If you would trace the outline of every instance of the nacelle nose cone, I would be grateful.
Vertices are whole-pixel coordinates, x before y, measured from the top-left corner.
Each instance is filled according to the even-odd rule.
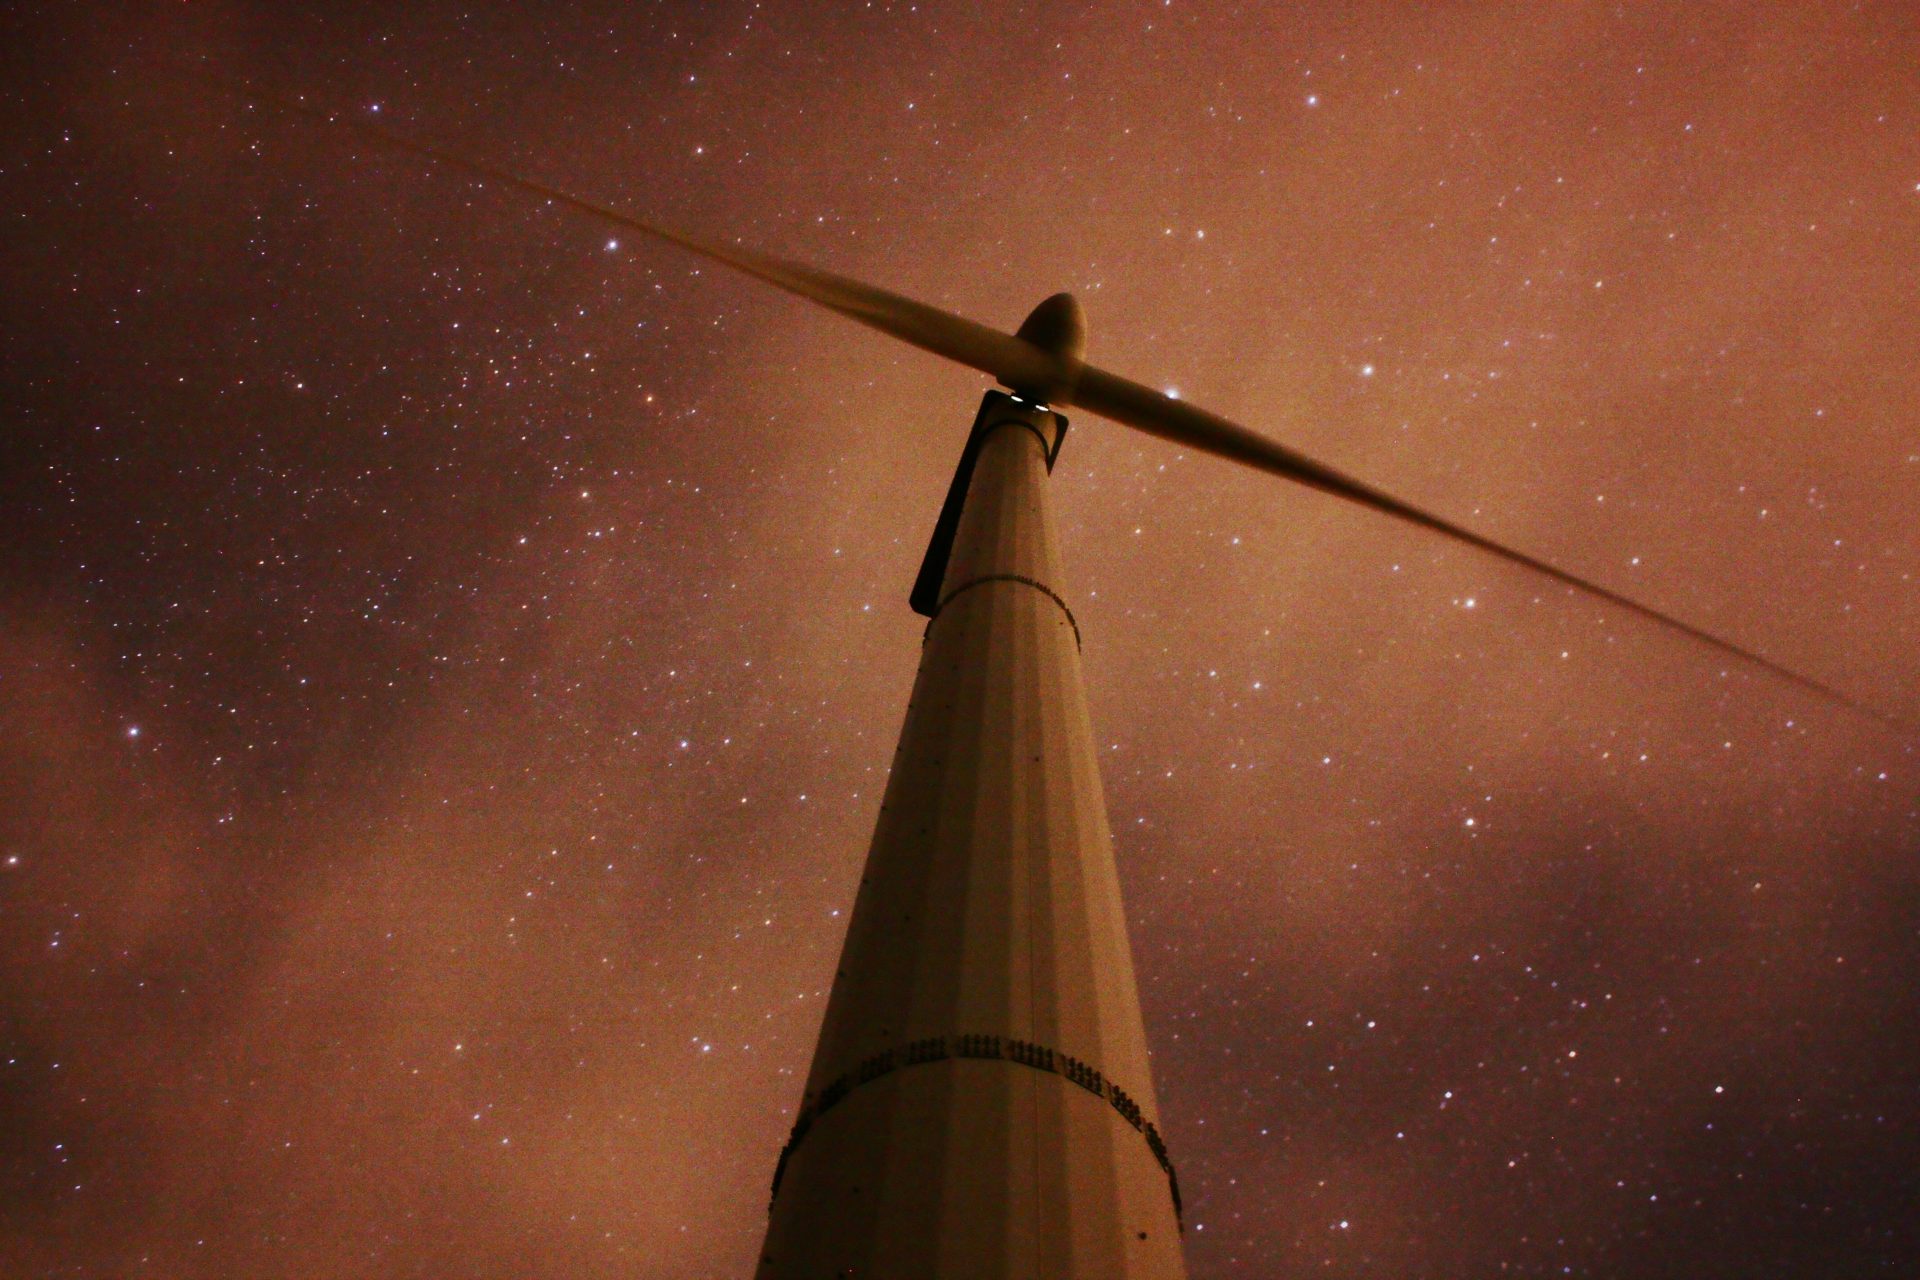
[[[1077,299],[1069,293],[1061,292],[1049,297],[1035,307],[1019,328],[1016,336],[1050,353],[1066,357],[1076,362],[1084,359],[1086,344],[1086,322],[1084,313]]]

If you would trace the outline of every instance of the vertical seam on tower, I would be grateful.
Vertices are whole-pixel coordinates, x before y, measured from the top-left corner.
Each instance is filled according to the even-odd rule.
[[[1048,862],[1050,845],[1043,815],[1047,789],[1043,770],[1028,768],[1025,759],[1017,762],[1020,772],[1029,779],[1025,801],[1026,830],[1022,837],[1027,856],[1024,872],[1026,967],[1026,1040],[1035,1041],[1040,1033],[1035,1012],[1040,980],[1036,958],[1038,947],[1036,869]],[[1022,639],[1022,690],[1034,695],[1022,698],[1021,716],[1026,722],[1020,744],[1023,753],[1033,749],[1044,750],[1045,710],[1039,691],[1041,672],[1038,649],[1041,639],[1037,630],[1020,627],[1014,633]],[[1040,1242],[1047,1238],[1045,1215],[1047,1200],[1042,1180],[1044,1167],[1039,1126],[1041,1081],[1036,1076],[1024,1082],[1033,1119],[1030,1129],[1031,1182],[1035,1228],[1033,1265],[1037,1268],[1041,1261]],[[1016,547],[1033,545],[1035,537],[1044,537],[1045,529],[1029,529],[1033,514],[1029,501],[1016,502],[1013,517]],[[1031,601],[1009,601],[1020,615],[1030,613]],[[1039,839],[1035,841],[1034,816],[1043,818]],[[1019,462],[1023,468],[1034,464],[1024,455]]]

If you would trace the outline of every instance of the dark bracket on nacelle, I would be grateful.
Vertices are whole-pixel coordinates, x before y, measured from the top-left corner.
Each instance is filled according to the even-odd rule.
[[[931,619],[939,607],[941,590],[981,442],[989,430],[1003,423],[997,411],[1008,405],[1050,413],[1058,424],[1050,447],[1046,447],[1046,465],[1051,474],[1069,423],[1066,417],[1055,410],[995,389],[985,394],[952,479],[910,596],[910,604],[915,612]]]

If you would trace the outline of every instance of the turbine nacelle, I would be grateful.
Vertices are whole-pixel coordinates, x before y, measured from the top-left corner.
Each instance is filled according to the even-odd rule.
[[[1045,385],[1027,386],[1007,384],[1020,396],[1045,404],[1069,400],[1085,358],[1087,325],[1084,310],[1073,294],[1061,292],[1048,297],[1034,308],[1016,331],[1016,338],[1040,350],[1058,370],[1056,375],[1042,380]]]

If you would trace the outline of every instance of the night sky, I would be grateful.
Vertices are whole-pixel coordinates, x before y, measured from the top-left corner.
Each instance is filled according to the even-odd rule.
[[[683,227],[812,261],[1008,328],[1055,289],[1084,300],[1092,361],[1193,401],[1920,724],[1920,12],[1910,5],[1155,4],[408,6],[398,15],[237,5],[17,7],[0,19],[0,1268],[15,1277],[732,1277],[750,1272],[919,650],[906,596],[984,380],[686,255],[331,128],[253,108],[168,69],[201,64]],[[1054,481],[1169,1147],[1181,1173],[1192,1276],[1912,1276],[1920,1258],[1920,742],[1496,561],[1330,499],[1076,415]]]

